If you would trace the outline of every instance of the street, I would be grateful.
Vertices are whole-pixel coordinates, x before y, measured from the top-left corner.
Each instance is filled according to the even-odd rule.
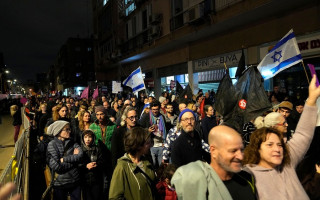
[[[2,123],[0,125],[0,132],[1,136],[0,145],[0,175],[5,168],[13,153],[14,149],[14,142],[13,140],[14,128],[12,125],[12,119],[10,115],[8,114],[3,114],[5,115],[1,115],[2,119]],[[22,126],[21,125],[20,133],[19,138],[23,130]]]

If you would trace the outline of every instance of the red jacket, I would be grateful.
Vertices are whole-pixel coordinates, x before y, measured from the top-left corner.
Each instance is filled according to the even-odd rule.
[[[177,200],[177,195],[174,189],[175,188],[169,188],[165,181],[159,181],[156,186],[158,193],[158,198],[156,199],[167,200]]]

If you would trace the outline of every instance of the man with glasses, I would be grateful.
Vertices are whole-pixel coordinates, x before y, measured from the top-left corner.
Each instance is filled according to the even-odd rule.
[[[128,105],[125,109],[121,118],[121,122],[120,124],[121,126],[117,128],[114,132],[111,142],[112,165],[113,169],[116,167],[117,161],[117,160],[125,154],[124,144],[123,141],[125,133],[135,127],[138,126],[138,117],[137,112],[135,108]]]
[[[172,163],[178,167],[182,166],[194,161],[201,160],[209,158],[209,154],[203,150],[201,140],[199,133],[195,128],[195,119],[196,117],[193,111],[189,109],[184,109],[180,114],[178,118],[181,128],[181,134],[172,145]]]
[[[161,106],[159,101],[155,100],[150,105],[150,109],[149,113],[144,113],[141,118],[140,121],[141,126],[148,129],[149,132],[152,133],[152,136],[154,144],[152,148],[150,149],[153,162],[154,166],[156,167],[160,165],[162,161],[162,156],[164,144],[167,134],[165,117],[160,113],[160,106]]]

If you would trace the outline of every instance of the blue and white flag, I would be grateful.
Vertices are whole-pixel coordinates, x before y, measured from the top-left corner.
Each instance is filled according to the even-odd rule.
[[[280,72],[300,62],[302,62],[302,58],[296,40],[295,36],[292,29],[269,51],[269,52],[260,63],[258,66],[258,69],[265,80],[271,78]]]
[[[142,75],[141,68],[139,67],[131,73],[123,82],[123,85],[126,86],[131,87],[133,91],[133,92],[137,92],[146,88],[145,87],[144,81]]]

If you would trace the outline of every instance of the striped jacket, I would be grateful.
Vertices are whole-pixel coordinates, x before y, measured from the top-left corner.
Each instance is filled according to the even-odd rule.
[[[80,160],[82,158],[83,152],[81,148],[78,144],[73,142],[72,140],[68,140],[62,141],[55,137],[48,145],[47,149],[47,153],[48,159],[47,157],[49,167],[56,173],[58,174],[58,175],[54,183],[54,186],[63,186],[69,184],[73,184],[79,181],[80,179],[79,172],[77,167]],[[75,148],[78,148],[79,152],[78,154],[73,154]],[[61,164],[60,159],[63,158],[63,162]],[[67,152],[63,152],[66,150],[67,148]]]

